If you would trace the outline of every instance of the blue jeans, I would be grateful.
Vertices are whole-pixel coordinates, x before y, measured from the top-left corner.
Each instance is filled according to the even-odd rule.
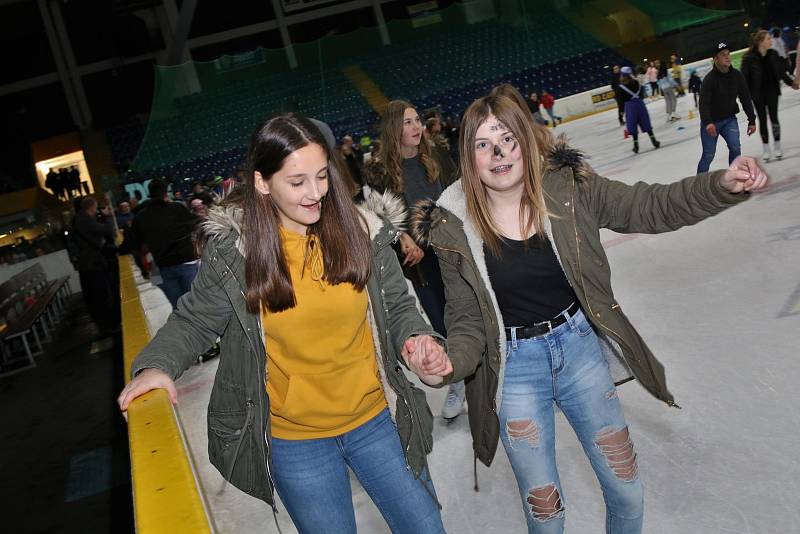
[[[641,534],[643,518],[643,486],[638,474],[636,456],[608,366],[602,353],[595,333],[581,310],[544,336],[509,341],[499,417],[501,425],[501,438],[516,477],[530,534],[563,533],[565,512],[563,495],[555,459],[555,427],[554,404],[559,406],[578,437],[600,483],[606,506],[606,532],[610,534]]]
[[[191,289],[191,285],[199,269],[199,263],[193,263],[164,267],[159,267],[162,282],[159,286],[165,294],[174,309],[177,305],[178,299]]]
[[[432,482],[426,473],[417,480],[407,465],[397,430],[387,409],[371,420],[357,428],[338,437],[303,440],[288,440],[272,438],[273,482],[299,533],[340,534],[357,533],[348,470],[352,470],[381,513],[393,533],[445,533]]]
[[[721,137],[725,140],[729,150],[729,165],[737,157],[741,154],[741,149],[739,129],[736,117],[733,116],[729,118],[714,122],[718,135],[712,138],[704,128],[708,125],[701,123],[701,129],[702,155],[697,168],[697,174],[706,173],[709,169],[710,165],[713,160],[715,155],[718,138]]]

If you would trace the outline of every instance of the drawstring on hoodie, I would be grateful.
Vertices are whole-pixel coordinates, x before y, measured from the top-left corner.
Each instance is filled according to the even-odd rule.
[[[307,265],[310,271],[311,279],[319,283],[322,290],[326,289],[322,280],[324,275],[324,262],[322,257],[320,241],[318,236],[314,234],[308,236],[305,254],[306,260],[304,270]]]

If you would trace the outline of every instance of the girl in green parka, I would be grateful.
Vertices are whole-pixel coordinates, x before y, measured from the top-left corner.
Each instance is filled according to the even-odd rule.
[[[745,199],[767,184],[767,177],[752,158],[740,157],[726,170],[695,176],[667,185],[638,183],[632,186],[598,176],[583,162],[580,153],[548,137],[536,136],[529,113],[505,95],[494,95],[476,100],[464,114],[460,135],[461,179],[443,192],[438,201],[424,203],[415,208],[413,232],[417,241],[432,248],[437,256],[446,290],[445,323],[447,327],[449,354],[454,370],[445,382],[466,379],[470,424],[476,458],[490,465],[500,437],[515,474],[529,533],[563,533],[565,508],[555,457],[554,405],[558,405],[577,435],[599,481],[606,505],[606,532],[613,534],[641,533],[643,513],[643,492],[635,450],[614,386],[634,376],[656,397],[673,406],[662,368],[616,303],[610,284],[610,273],[599,235],[600,227],[628,233],[658,233],[695,223]]]
[[[406,380],[400,361],[432,385],[452,370],[443,348],[416,309],[390,245],[398,239],[398,230],[376,215],[353,204],[339,164],[316,126],[300,115],[288,114],[265,121],[252,136],[245,182],[226,200],[224,209],[211,211],[205,227],[207,238],[199,272],[189,292],[181,298],[171,317],[133,363],[132,378],[117,400],[124,413],[134,398],[154,388],[165,388],[174,402],[178,399],[174,383],[197,355],[220,335],[220,357],[208,407],[209,457],[228,482],[274,506],[276,489],[300,533],[354,533],[356,529],[348,469],[353,471],[395,533],[444,532],[439,509],[425,460],[432,447],[432,417],[423,393]],[[379,213],[403,220],[404,210],[389,214],[384,206]]]

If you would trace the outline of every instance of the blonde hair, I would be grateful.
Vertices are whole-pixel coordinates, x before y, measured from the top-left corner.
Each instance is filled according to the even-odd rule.
[[[548,213],[544,202],[542,184],[546,167],[545,158],[553,146],[550,137],[537,136],[527,108],[523,110],[515,101],[504,95],[497,94],[480,98],[471,104],[464,114],[461,125],[460,138],[460,168],[466,200],[467,214],[476,225],[483,240],[494,256],[499,257],[501,234],[491,215],[486,188],[481,179],[475,160],[475,143],[477,130],[483,122],[493,115],[515,135],[522,153],[524,191],[520,200],[519,220],[521,236],[528,236],[533,228],[543,238],[544,224]]]
[[[383,115],[381,123],[380,145],[377,156],[383,166],[388,178],[388,186],[391,191],[397,193],[401,193],[405,190],[402,168],[401,142],[405,109],[417,109],[407,101],[395,100],[389,103]],[[421,136],[419,147],[420,160],[426,172],[426,178],[429,183],[435,182],[439,177],[439,166],[433,157],[431,144]]]

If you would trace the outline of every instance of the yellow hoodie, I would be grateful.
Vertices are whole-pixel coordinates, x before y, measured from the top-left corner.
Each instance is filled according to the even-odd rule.
[[[271,407],[272,435],[280,439],[294,440],[330,437],[342,434],[360,426],[381,412],[387,405],[379,378],[371,329],[367,319],[368,297],[365,291],[358,291],[349,283],[330,285],[323,279],[324,269],[318,237],[301,235],[281,227],[281,236],[297,304],[293,308],[277,313],[261,310],[266,341],[268,376],[267,388]]]

